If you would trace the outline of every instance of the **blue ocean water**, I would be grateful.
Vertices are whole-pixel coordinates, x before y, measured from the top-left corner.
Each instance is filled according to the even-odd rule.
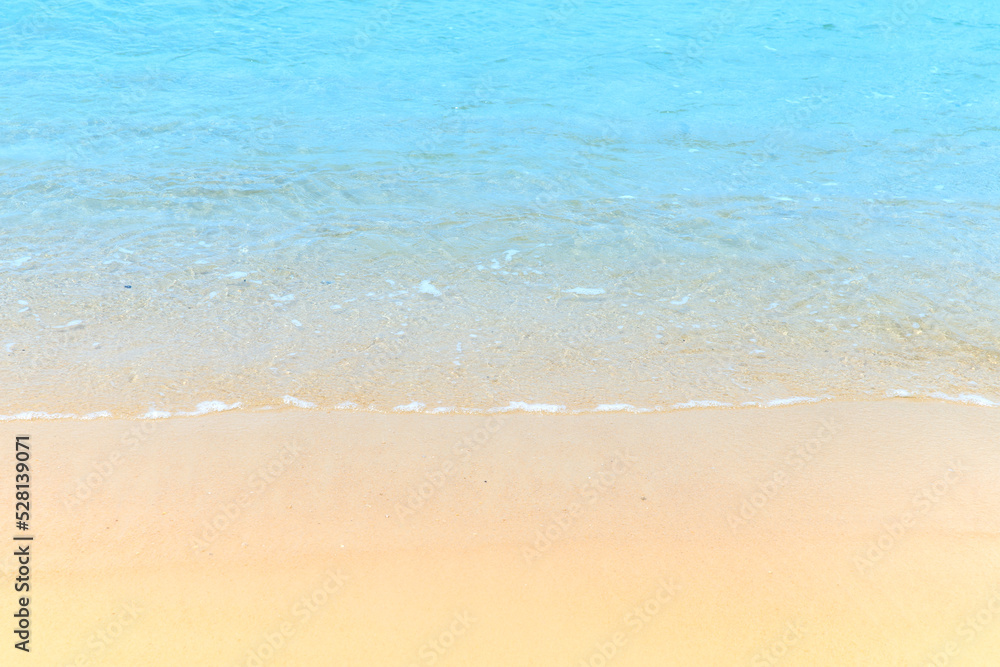
[[[0,379],[19,390],[0,400],[0,412],[163,414],[231,406],[311,405],[410,409],[634,406],[638,408],[915,394],[1000,401],[1000,252],[998,206],[1000,115],[1000,5],[973,0],[857,2],[624,2],[608,0],[490,3],[477,2],[7,1],[0,22],[0,296],[4,309]]]

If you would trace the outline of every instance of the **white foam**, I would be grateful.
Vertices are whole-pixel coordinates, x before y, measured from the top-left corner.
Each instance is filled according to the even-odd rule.
[[[15,260],[11,261],[11,263],[14,267],[18,267],[27,261],[31,260],[31,256],[25,256]]]
[[[239,279],[247,277],[249,273],[236,271],[225,275],[226,278],[235,279]]]
[[[270,297],[274,300],[280,302],[286,302],[291,301],[295,298],[293,294],[287,294],[283,296],[278,296],[274,294],[270,294]]]
[[[232,410],[241,407],[242,403],[238,402],[228,405],[221,401],[205,401],[199,403],[194,411],[188,412],[178,412],[177,415],[188,416],[195,416],[215,412],[220,412]]]
[[[708,407],[731,407],[730,403],[721,402],[712,400],[692,400],[684,403],[674,404],[671,408],[678,409],[684,409]]]
[[[427,294],[434,296],[442,296],[442,292],[436,287],[428,280],[423,280],[419,286],[419,292]]]
[[[766,407],[771,407],[796,404],[801,403],[813,403],[831,399],[831,396],[824,396],[820,397],[793,397],[778,399],[774,399],[763,404]]]
[[[672,300],[670,303],[674,305],[683,305],[687,303],[690,298],[690,295],[688,295],[679,300]]]
[[[490,408],[476,408],[456,406],[443,406],[428,410],[425,403],[418,401],[394,407],[391,412],[482,414],[514,412],[584,414],[603,412],[649,413],[685,409],[734,407],[735,404],[713,400],[690,400],[665,407],[659,405],[640,407],[627,403],[599,404],[595,408],[567,410],[565,405],[512,401],[506,406]],[[884,393],[889,398],[922,396],[927,398],[987,407],[1000,407],[1000,403],[982,396],[964,393],[954,396],[941,392],[919,393],[897,388]],[[137,419],[163,419],[175,416],[195,416],[238,409],[242,407],[242,402],[227,404],[221,401],[205,401],[200,403],[191,411],[170,412],[152,407]],[[89,420],[114,417],[110,411],[99,411],[81,415],[69,413],[50,413],[39,411],[27,411],[11,415],[0,415],[0,422],[15,421],[73,419],[80,420]],[[832,400],[835,396],[826,395],[815,397],[793,397],[774,399],[767,401],[749,401],[738,404],[744,407],[775,407]],[[345,401],[327,409],[362,411],[384,413],[386,408],[371,404],[365,407],[351,401]],[[320,408],[316,404],[286,394],[282,398],[283,404],[306,409]],[[259,409],[275,409],[275,405]]]
[[[594,410],[598,412],[613,412],[618,411],[633,412],[637,413],[642,412],[648,412],[651,410],[647,408],[637,408],[630,404],[600,404]]]
[[[309,409],[310,408],[315,408],[317,404],[307,401],[305,401],[289,395],[285,395],[283,398],[283,402],[286,404],[301,408]]]
[[[604,294],[605,290],[602,288],[591,288],[577,287],[575,288],[562,290],[563,293],[569,293],[581,295],[597,295]]]
[[[73,320],[63,325],[53,326],[52,325],[51,329],[57,329],[72,328],[80,325],[83,323],[82,320]]]
[[[509,263],[514,255],[519,253],[521,251],[513,249],[503,251],[505,262]]]
[[[945,394],[942,392],[935,392],[928,395],[932,398],[949,401],[989,407],[995,407],[1000,406],[1000,403],[995,402],[981,396],[972,394],[961,394],[956,397]]]
[[[34,411],[20,413],[13,415],[6,415],[0,416],[0,421],[22,421],[44,419],[57,419],[78,418],[73,414],[50,413]]]
[[[490,409],[489,412],[505,412],[514,411],[537,412],[560,412],[565,411],[566,406],[562,405],[542,404],[528,404],[524,402],[512,402],[506,407],[501,407]]]

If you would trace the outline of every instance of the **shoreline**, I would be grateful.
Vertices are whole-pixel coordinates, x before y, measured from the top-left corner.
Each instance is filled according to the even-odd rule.
[[[979,394],[950,395],[940,391],[918,393],[905,390],[896,390],[877,397],[867,396],[850,397],[829,395],[815,396],[797,396],[767,400],[732,403],[710,399],[695,399],[667,405],[639,406],[625,403],[599,404],[585,408],[569,408],[565,405],[511,401],[508,405],[488,408],[466,407],[437,407],[429,409],[425,403],[417,401],[387,409],[370,405],[366,407],[350,401],[330,406],[323,406],[288,395],[284,396],[281,404],[266,404],[245,406],[240,400],[230,404],[217,400],[201,401],[187,410],[170,411],[152,407],[142,414],[124,415],[114,414],[107,410],[96,410],[82,413],[50,412],[39,410],[24,410],[11,414],[0,414],[0,423],[69,420],[81,421],[108,420],[143,421],[194,417],[231,412],[257,414],[278,412],[287,413],[298,410],[313,414],[404,414],[482,416],[511,413],[518,414],[586,415],[623,413],[628,414],[671,414],[679,411],[702,410],[721,410],[772,409],[796,405],[826,403],[878,403],[897,400],[955,404],[991,408],[1000,407],[1000,403]]]
[[[823,402],[780,407],[640,413],[434,415],[296,410],[215,413],[186,419],[0,422],[3,440],[30,433],[33,458],[33,652],[13,660],[67,664],[358,665],[659,664],[668,656],[677,664],[927,664],[939,651],[956,663],[1000,652],[1000,600],[995,565],[1000,557],[1000,413],[976,406],[906,398],[870,402]],[[13,614],[13,592],[0,598],[0,612]],[[968,625],[985,608],[996,620]],[[0,562],[5,578],[12,572],[8,556]]]

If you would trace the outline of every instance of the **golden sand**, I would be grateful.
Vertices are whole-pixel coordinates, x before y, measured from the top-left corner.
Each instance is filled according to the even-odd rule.
[[[331,414],[300,410],[223,414],[149,421],[37,421],[0,423],[6,461],[0,481],[11,519],[3,541],[12,546],[14,435],[30,434],[32,460],[30,654],[14,649],[17,563],[10,545],[0,559],[5,582],[0,600],[7,645],[0,650],[3,665],[399,665],[592,665],[988,665],[1000,655],[1000,410],[902,399],[872,403],[828,403],[771,408],[690,410],[663,414],[497,415]]]

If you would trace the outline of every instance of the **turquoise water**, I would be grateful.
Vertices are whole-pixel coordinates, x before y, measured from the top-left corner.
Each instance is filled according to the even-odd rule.
[[[1000,5],[969,0],[956,2],[557,2],[11,2],[0,17],[0,293],[3,315],[0,412],[175,414],[216,408],[282,406],[491,409],[508,405],[584,411],[607,405],[663,410],[676,405],[763,403],[795,398],[937,395],[989,403],[1000,400],[1000,207]]]

